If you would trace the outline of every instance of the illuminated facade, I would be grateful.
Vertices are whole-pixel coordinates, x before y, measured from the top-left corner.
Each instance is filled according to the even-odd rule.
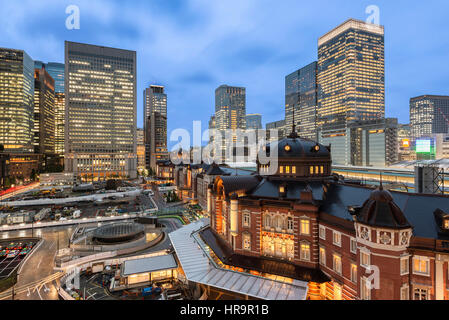
[[[223,162],[227,160],[228,155],[232,153],[228,149],[233,143],[237,142],[237,138],[234,134],[231,141],[226,141],[226,136],[224,132],[226,130],[235,130],[239,129],[244,130],[246,129],[246,89],[242,87],[235,87],[223,85],[216,89],[215,94],[215,134],[221,133],[223,137],[222,141],[220,145],[220,150],[214,150],[214,151],[218,158],[221,153],[221,159]]]
[[[40,69],[36,69],[34,74],[35,78],[34,107],[34,147],[35,153],[49,155],[53,155],[55,152],[55,102],[54,81],[52,77],[48,74],[44,68]]]
[[[145,169],[145,151],[144,134],[144,130],[139,128],[137,130],[137,163],[138,169],[142,170]]]
[[[286,92],[285,97],[285,120],[287,128],[292,128],[293,122],[293,111],[294,114],[296,129],[301,137],[316,140],[317,134],[317,97],[317,62],[314,62],[298,70],[289,75],[285,78],[285,88]]]
[[[70,42],[65,42],[65,91],[66,95],[65,106],[66,119],[65,128],[65,170],[87,179],[104,179],[111,177],[135,178],[137,174],[136,115],[136,52],[124,50]]]
[[[319,128],[324,124],[345,125],[354,121],[364,121],[380,119],[385,117],[385,78],[384,45],[384,27],[351,19],[319,38],[318,44],[318,114],[317,119]]]
[[[403,161],[407,161],[416,160],[416,155],[412,148],[411,130],[409,124],[398,124],[398,160],[399,162]]]
[[[291,284],[296,280],[307,282],[307,298],[311,300],[449,300],[449,281],[447,276],[449,268],[449,200],[447,196],[385,191],[382,185],[376,189],[346,184],[331,175],[331,156],[328,147],[292,135],[273,145],[278,148],[280,170],[275,175],[264,175],[264,166],[259,165],[257,174],[249,176],[218,176],[208,189],[207,206],[211,219],[210,228],[203,228],[201,234],[202,238],[222,263],[264,277],[269,274],[281,277],[278,281]]]
[[[449,96],[438,96],[426,95],[410,99],[410,115],[411,137],[413,142],[417,139],[423,137],[428,137],[434,134],[445,134],[449,133]]]
[[[147,169],[151,168],[156,171],[156,161],[169,159],[167,145],[167,95],[163,86],[151,85],[150,87],[144,90],[144,123],[145,139],[146,165]]]
[[[34,125],[33,121],[34,109],[34,62],[25,51],[19,50],[0,48],[0,144],[4,144],[5,152],[19,153],[34,152],[33,141],[34,137],[33,132]]]
[[[54,132],[55,140],[55,154],[60,157],[64,157],[64,150],[65,110],[65,68],[64,64],[60,63],[48,62],[50,63],[44,63],[40,61],[35,61],[35,68],[40,69],[44,68],[49,75],[53,78],[55,84],[54,85],[55,96],[54,100],[55,126],[55,134]]]

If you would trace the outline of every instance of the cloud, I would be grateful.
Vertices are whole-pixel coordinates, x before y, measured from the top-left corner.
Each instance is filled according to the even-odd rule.
[[[214,89],[222,84],[245,86],[247,90],[247,113],[261,112],[266,123],[284,118],[284,76],[317,59],[317,38],[349,18],[366,19],[365,8],[373,2],[366,0],[343,1],[325,0],[311,2],[292,0],[275,1],[271,0],[138,0],[130,1],[108,0],[22,0],[20,10],[15,1],[3,1],[0,23],[0,46],[26,50],[35,60],[64,62],[64,39],[138,51],[138,125],[143,123],[142,90],[151,83],[165,84],[169,103],[169,130],[181,127],[191,128],[192,120],[201,120],[206,128],[210,116],[214,111]],[[399,117],[401,122],[408,122],[408,105],[410,97],[425,93],[449,94],[447,88],[449,69],[447,62],[447,50],[449,43],[446,15],[449,5],[445,0],[421,3],[412,3],[402,0],[393,1],[379,0],[374,3],[380,7],[381,19],[386,31],[386,71],[387,115]],[[65,28],[65,8],[72,4],[78,5],[81,12],[81,29],[70,31]]]

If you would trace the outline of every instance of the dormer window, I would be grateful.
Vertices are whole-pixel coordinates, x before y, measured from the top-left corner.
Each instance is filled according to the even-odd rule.
[[[279,193],[283,194],[284,192],[285,194],[285,187],[284,186],[280,186],[279,189]]]
[[[449,219],[448,219],[444,220],[444,221],[443,225],[444,229],[449,230]]]
[[[290,152],[291,150],[291,146],[290,145],[286,145],[284,149],[286,152]]]

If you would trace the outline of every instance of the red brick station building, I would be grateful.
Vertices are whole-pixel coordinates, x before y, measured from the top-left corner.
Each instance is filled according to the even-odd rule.
[[[270,148],[278,148],[278,169],[275,175],[267,175],[267,167],[258,163],[257,173],[245,175],[212,175],[212,179],[206,179],[207,172],[218,171],[214,166],[205,171],[203,166],[185,166],[176,172],[178,188],[199,188],[192,193],[199,195],[207,193],[207,210],[210,215],[210,227],[200,232],[203,238],[223,264],[251,272],[274,275],[308,282],[308,300],[449,300],[449,196],[392,192],[384,190],[382,186],[376,189],[347,183],[331,173],[331,148],[292,134],[287,138],[266,146],[266,151],[270,153]],[[204,193],[203,181],[211,181]],[[194,181],[198,172],[199,183]],[[188,177],[178,178],[183,173]]]

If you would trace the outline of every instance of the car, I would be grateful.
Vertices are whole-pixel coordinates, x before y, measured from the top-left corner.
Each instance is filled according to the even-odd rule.
[[[29,253],[31,249],[29,248],[24,248],[26,249],[22,249],[19,254],[19,255],[23,256],[21,255],[25,255]]]
[[[13,250],[11,251],[6,255],[6,259],[8,259],[15,258],[19,253],[19,251],[17,250]]]

